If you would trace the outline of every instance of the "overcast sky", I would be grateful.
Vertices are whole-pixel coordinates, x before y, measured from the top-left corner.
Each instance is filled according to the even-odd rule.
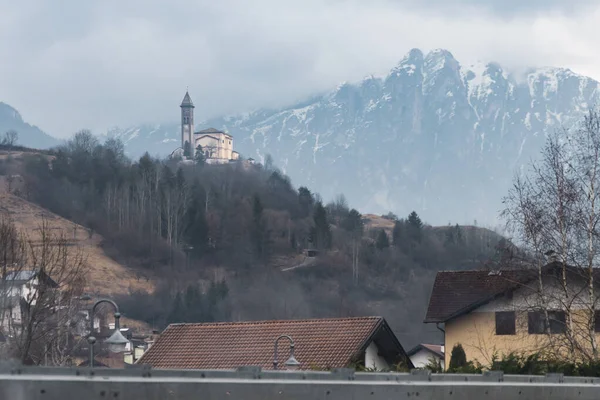
[[[281,106],[334,86],[340,82],[358,80],[369,74],[385,74],[412,48],[450,50],[461,63],[494,60],[509,68],[545,65],[564,66],[600,80],[600,35],[597,30],[600,19],[600,1],[572,0],[220,0],[109,0],[95,1],[73,0],[0,0],[0,100],[17,108],[28,122],[38,125],[52,135],[66,137],[82,127],[100,133],[108,127],[179,120],[179,104],[188,86],[196,108],[196,120],[268,106]]]

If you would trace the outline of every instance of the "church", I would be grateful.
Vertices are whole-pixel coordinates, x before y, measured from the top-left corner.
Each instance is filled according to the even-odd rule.
[[[211,127],[194,133],[194,105],[188,92],[187,91],[180,106],[181,110],[181,149],[186,149],[186,142],[190,144],[190,158],[194,159],[199,145],[207,163],[216,164],[226,163],[239,159],[239,153],[233,150],[233,137],[229,134]]]

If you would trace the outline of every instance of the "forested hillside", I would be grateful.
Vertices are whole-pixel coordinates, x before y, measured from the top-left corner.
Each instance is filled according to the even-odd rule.
[[[154,159],[147,154],[134,161],[128,159],[120,142],[114,138],[101,145],[89,132],[80,132],[51,155],[29,154],[19,168],[24,181],[17,194],[102,236],[105,253],[118,262],[154,281],[156,289],[151,294],[135,288],[116,299],[128,317],[145,321],[159,329],[172,322],[263,319],[363,315],[384,315],[406,346],[441,339],[435,327],[422,324],[433,277],[438,270],[472,268],[500,258],[501,236],[486,229],[460,226],[432,227],[424,223],[415,212],[402,219],[390,214],[375,221],[364,217],[340,196],[329,204],[323,204],[319,195],[304,187],[296,189],[287,177],[271,164],[262,165],[245,162],[217,165]],[[8,171],[12,160],[3,159],[0,171]],[[316,251],[316,257],[305,257],[308,249]]]

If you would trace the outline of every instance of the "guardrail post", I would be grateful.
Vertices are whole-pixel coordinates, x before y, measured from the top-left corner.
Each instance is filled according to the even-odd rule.
[[[411,377],[409,378],[413,381],[431,381],[431,371],[426,369],[412,369],[410,372]]]
[[[545,382],[550,383],[563,383],[564,381],[564,374],[562,373],[547,373],[545,376]]]
[[[260,379],[261,377],[262,367],[256,366],[241,366],[236,369],[236,373],[237,377],[241,378],[252,379]]]
[[[354,380],[355,378],[355,370],[350,368],[336,368],[338,369],[333,369],[332,368],[331,373],[335,378],[345,380]]]
[[[504,372],[502,371],[485,371],[483,374],[483,378],[487,381],[502,382],[504,381]]]

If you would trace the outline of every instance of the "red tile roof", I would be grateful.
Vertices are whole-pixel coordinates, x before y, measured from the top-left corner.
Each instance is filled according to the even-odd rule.
[[[384,319],[380,317],[361,317],[355,318],[290,320],[220,323],[171,324],[157,340],[155,344],[141,357],[138,364],[148,364],[154,368],[163,369],[231,369],[242,366],[258,366],[268,369],[273,368],[274,342],[279,335],[290,335],[295,342],[295,356],[301,364],[301,369],[320,368],[339,368],[348,366],[368,345],[374,336],[384,326],[389,329]],[[279,362],[282,366],[289,356],[289,343],[283,339],[279,343]],[[398,342],[399,349],[404,353]]]
[[[533,270],[502,270],[499,274],[486,270],[454,271],[443,271],[437,273],[424,323],[444,322],[470,311],[492,300],[500,295],[525,285],[534,278],[537,273]]]

